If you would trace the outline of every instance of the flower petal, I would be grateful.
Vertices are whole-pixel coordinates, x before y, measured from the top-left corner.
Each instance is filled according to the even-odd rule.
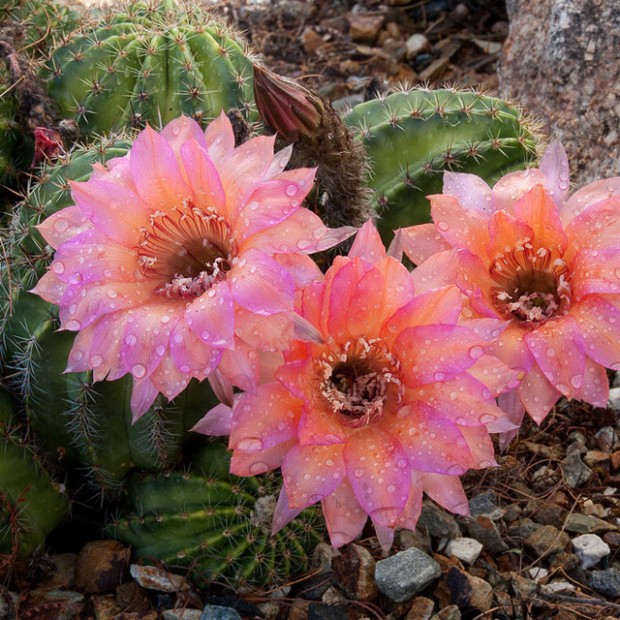
[[[92,223],[85,216],[81,209],[78,206],[74,205],[65,208],[50,215],[40,224],[36,228],[41,234],[50,246],[57,248],[77,235],[85,231],[93,228]]]
[[[184,144],[191,141],[206,149],[207,145],[204,133],[197,122],[193,119],[182,114],[181,116],[167,123],[160,133],[160,134],[168,143],[177,157],[180,158],[181,149]]]
[[[508,367],[517,371],[527,372],[533,365],[534,359],[525,341],[525,336],[528,330],[516,321],[511,321],[506,328],[498,335],[496,340],[489,345],[488,352],[503,361]]]
[[[460,278],[461,268],[460,270],[459,251],[452,249],[453,250],[443,251],[433,255],[417,266],[411,274],[415,289],[418,294],[431,290],[455,284]]]
[[[533,168],[525,170],[510,173],[500,178],[493,188],[493,198],[496,211],[503,210],[514,215],[514,206],[516,201],[538,184],[545,184],[546,178],[541,170]]]
[[[526,409],[528,413],[537,424],[541,423],[561,396],[560,392],[545,378],[542,371],[537,365],[533,365],[524,378],[517,389],[519,397]]]
[[[215,165],[204,148],[196,141],[190,141],[183,144],[180,150],[181,160],[191,188],[194,202],[196,206],[203,210],[214,208],[220,215],[226,215],[226,195]]]
[[[620,239],[617,248],[613,249],[590,250],[584,249],[580,250],[576,255],[570,266],[570,272],[572,276],[570,283],[572,296],[577,302],[589,294],[620,294]]]
[[[570,173],[568,159],[566,152],[560,141],[554,140],[547,148],[539,164],[539,168],[545,178],[545,186],[550,194],[554,199],[559,208],[562,206],[568,198],[570,183],[569,184]]]
[[[386,252],[385,247],[377,230],[372,220],[368,220],[357,233],[354,240],[348,255],[349,258],[359,257],[369,263],[374,265],[386,257]]]
[[[452,249],[452,245],[442,237],[434,224],[423,224],[420,225],[399,229],[400,242],[405,253],[414,265],[419,265],[434,254]]]
[[[617,204],[620,194],[620,177],[617,176],[612,178],[598,180],[574,192],[563,207],[561,213],[562,221],[567,227],[574,219],[592,208],[598,207],[598,204],[611,202]]]
[[[213,372],[217,367],[222,355],[221,349],[211,347],[199,339],[190,329],[185,320],[179,320],[176,324],[170,338],[170,353],[176,367],[183,373],[200,378],[204,378]]]
[[[235,138],[233,129],[230,121],[223,110],[219,116],[209,123],[204,133],[209,156],[214,161],[225,161],[235,148]]]
[[[312,446],[295,446],[287,454],[282,464],[282,476],[291,508],[304,507],[317,503],[333,493],[341,484],[345,476],[345,469],[343,459],[343,445],[314,445]]]
[[[303,508],[291,508],[285,486],[283,485],[280,492],[274,513],[271,533],[274,535],[284,527],[297,516],[302,512]]]
[[[580,387],[583,381],[583,375],[585,368],[585,353],[584,341],[577,323],[569,314],[560,319],[548,321],[525,335],[525,340],[537,364],[549,382],[560,392],[568,398],[573,398],[576,388]]]
[[[280,467],[286,455],[295,444],[294,439],[257,453],[248,453],[235,450],[232,455],[230,469],[231,473],[240,476],[255,476]]]
[[[445,171],[443,177],[443,194],[454,196],[458,201],[466,210],[475,211],[481,211],[487,214],[493,213],[494,207],[492,190],[483,179],[473,174]]]
[[[399,442],[391,435],[375,427],[365,427],[350,435],[344,449],[344,457],[348,479],[358,502],[374,521],[388,527],[394,526],[404,507],[408,497],[411,480],[408,458]]]
[[[139,379],[134,378],[131,399],[132,423],[136,422],[146,413],[153,403],[158,395],[158,391],[151,381],[149,377]]]
[[[349,433],[349,429],[341,423],[340,416],[322,406],[323,403],[316,403],[312,406],[305,406],[300,420],[298,432],[298,440],[301,446],[310,445],[325,445],[340,444],[345,442]]]
[[[564,257],[569,262],[580,249],[617,249],[620,236],[620,219],[618,215],[620,207],[620,196],[596,204],[576,216],[566,227],[566,233],[571,243]]]
[[[424,491],[428,496],[448,511],[463,516],[469,516],[470,513],[468,500],[459,477],[455,476],[448,476],[439,474],[425,473],[422,477],[422,483]]]
[[[199,339],[210,346],[220,348],[234,348],[234,329],[235,325],[233,297],[227,280],[214,283],[208,291],[195,299],[188,305],[185,311],[185,322]]]
[[[336,490],[322,501],[322,508],[332,546],[336,549],[356,539],[361,533],[368,518],[367,514],[356,499],[349,481],[346,478]]]

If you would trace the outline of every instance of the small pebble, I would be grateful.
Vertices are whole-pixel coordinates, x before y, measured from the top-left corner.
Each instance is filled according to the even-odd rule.
[[[483,544],[473,538],[464,537],[451,540],[446,547],[446,554],[453,556],[466,563],[467,564],[474,564],[483,549]]]
[[[573,539],[572,543],[575,553],[578,557],[582,568],[587,569],[596,565],[603,558],[610,554],[611,551],[609,545],[602,540],[599,536],[592,534],[584,534]]]

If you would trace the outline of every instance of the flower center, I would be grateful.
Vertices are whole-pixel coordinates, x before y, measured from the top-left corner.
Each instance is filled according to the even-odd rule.
[[[366,340],[361,338],[353,341],[348,341],[337,349],[323,354],[318,361],[321,393],[326,400],[330,409],[339,415],[346,425],[357,428],[379,421],[386,412],[395,412],[402,396],[402,386],[399,376],[399,364],[383,342],[377,339]]]
[[[200,296],[211,287],[213,283],[224,278],[234,255],[234,244],[226,219],[214,212],[204,211],[195,207],[190,203],[185,203],[183,211],[175,209],[168,212],[157,212],[151,215],[149,227],[143,230],[143,237],[138,247],[139,261],[142,273],[147,277],[159,280],[160,284],[155,293],[169,298],[186,299]]]
[[[497,258],[490,269],[490,275],[499,286],[492,289],[495,308],[505,318],[532,324],[540,324],[551,318],[562,316],[567,312],[570,305],[571,291],[567,265],[557,250],[545,248],[535,249],[527,238],[513,250],[505,253]]]

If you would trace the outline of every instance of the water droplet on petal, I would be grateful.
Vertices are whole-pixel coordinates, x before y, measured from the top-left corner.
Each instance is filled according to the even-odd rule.
[[[469,352],[469,356],[473,359],[477,359],[481,357],[483,355],[484,351],[482,347],[480,346],[474,346],[470,348]]]
[[[249,466],[249,470],[252,475],[257,475],[265,472],[269,470],[269,466],[266,462],[256,461]]]
[[[131,372],[137,379],[144,377],[146,373],[146,367],[142,364],[136,364],[131,368]]]
[[[60,261],[54,261],[51,266],[53,272],[59,275],[63,273],[64,273],[65,269],[64,263]]]
[[[81,323],[79,321],[75,320],[69,320],[66,324],[66,328],[71,331],[79,331],[81,327]]]
[[[63,232],[67,230],[69,226],[69,224],[67,220],[63,218],[57,218],[54,223],[54,229],[58,232]]]
[[[259,451],[263,448],[263,443],[261,439],[252,437],[241,439],[235,447],[241,451],[247,453],[254,453]]]
[[[103,361],[102,357],[98,355],[94,355],[90,360],[90,365],[91,363],[92,368],[96,368],[101,365]]]
[[[575,375],[571,377],[570,382],[573,387],[577,389],[581,387],[583,378],[581,375]]]
[[[287,195],[291,197],[296,195],[298,189],[297,185],[293,184],[292,184],[288,186],[287,187],[285,191]]]
[[[437,228],[438,226],[439,230],[444,232],[448,230],[449,230],[450,227],[448,223],[443,221],[441,221],[437,223]]]

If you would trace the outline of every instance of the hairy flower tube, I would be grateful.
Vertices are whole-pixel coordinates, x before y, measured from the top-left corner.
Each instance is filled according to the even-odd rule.
[[[71,183],[74,205],[57,212],[38,226],[42,235],[56,251],[50,268],[32,292],[59,306],[61,329],[78,332],[69,356],[67,371],[93,370],[95,380],[114,380],[130,372],[133,376],[132,410],[136,418],[145,412],[160,391],[170,399],[181,393],[191,378],[209,379],[220,399],[232,399],[232,384],[246,390],[254,386],[260,372],[259,358],[267,352],[278,351],[292,338],[296,324],[303,328],[293,310],[296,291],[320,273],[308,254],[331,247],[354,233],[354,228],[330,229],[301,204],[313,184],[314,169],[284,170],[292,151],[288,148],[273,155],[273,137],[256,137],[236,147],[230,122],[223,114],[202,131],[196,122],[183,116],[171,122],[159,133],[148,127],[137,137],[127,156],[96,166],[89,181]]]
[[[368,221],[358,233],[348,256],[338,256],[323,278],[303,288],[298,311],[321,334],[321,341],[295,339],[284,355],[284,364],[275,371],[275,381],[260,385],[255,392],[236,395],[233,408],[220,404],[209,412],[193,429],[206,434],[230,434],[229,447],[233,450],[231,469],[234,474],[247,476],[282,467],[283,486],[274,517],[274,530],[278,530],[305,507],[321,501],[332,544],[338,547],[358,537],[370,515],[382,545],[391,545],[394,527],[414,528],[420,514],[423,491],[453,513],[468,514],[468,505],[459,477],[467,470],[495,465],[494,452],[489,433],[514,428],[493,398],[515,380],[515,373],[484,351],[500,321],[484,319],[459,324],[463,296],[454,285],[416,295],[411,275],[398,259],[387,255],[375,227]]]
[[[510,413],[515,423],[520,423],[526,410],[538,424],[544,419],[561,395],[601,406],[606,406],[609,388],[605,368],[620,369],[620,197],[620,177],[597,181],[568,196],[569,168],[564,148],[557,142],[550,145],[538,168],[506,175],[491,189],[481,178],[469,174],[445,173],[443,194],[430,197],[433,223],[402,230],[399,236],[405,252],[418,267],[414,271],[414,279],[420,286],[429,287],[455,283],[469,299],[469,311],[478,316],[499,319],[506,324],[490,350],[524,377],[516,391],[501,397],[500,402]]]

